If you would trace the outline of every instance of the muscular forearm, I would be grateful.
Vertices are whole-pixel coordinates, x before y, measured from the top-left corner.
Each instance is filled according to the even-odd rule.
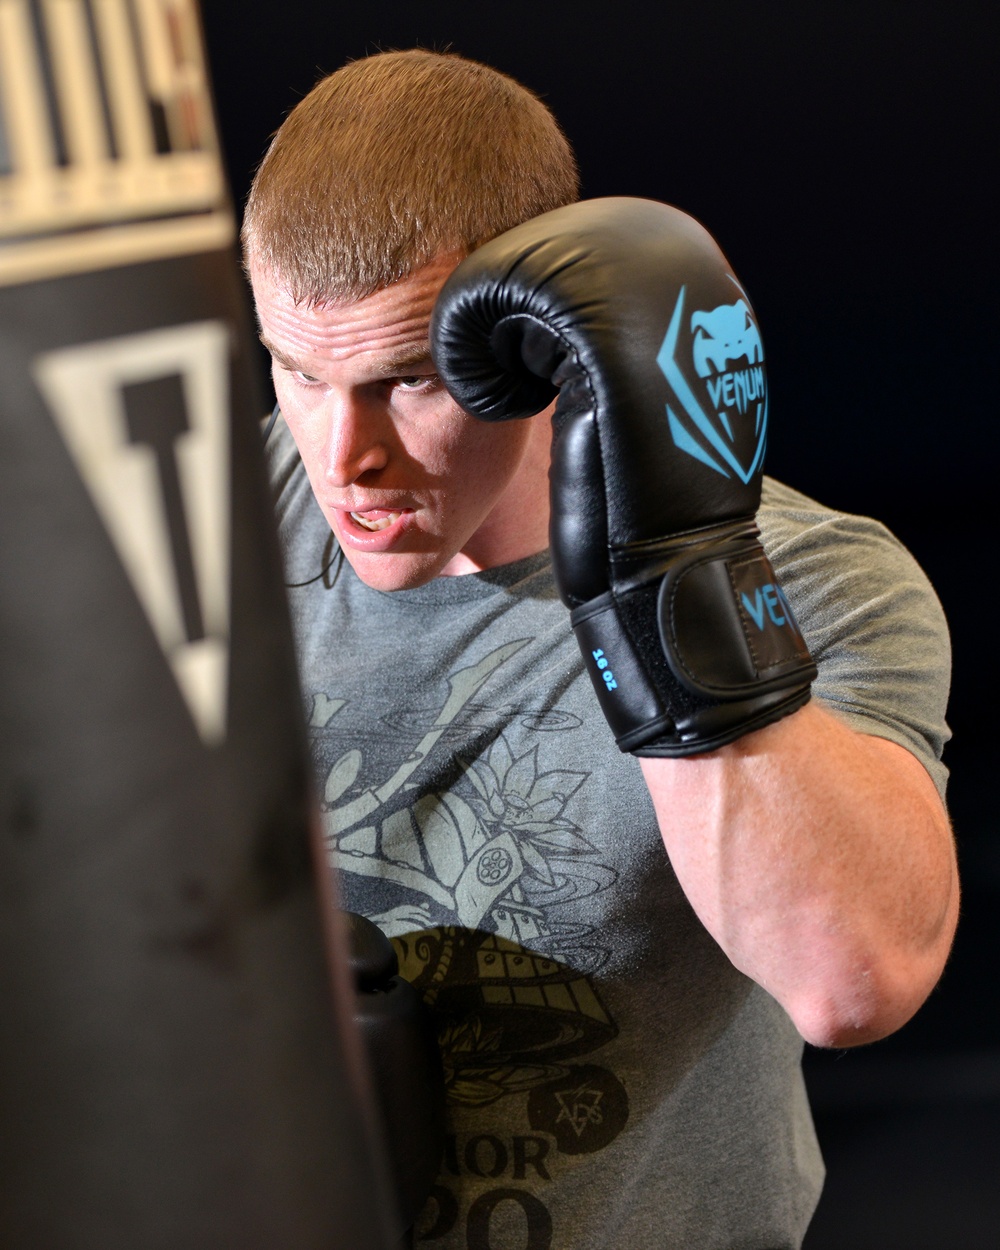
[[[957,916],[958,892],[953,843],[945,810],[929,777],[915,757],[894,743],[854,732],[814,701],[792,716],[713,753],[685,760],[641,760],[673,867],[696,912],[733,962],[780,1001],[806,1039],[819,1045],[844,1046],[875,1040],[899,1027],[918,1009],[938,979],[949,949]]]

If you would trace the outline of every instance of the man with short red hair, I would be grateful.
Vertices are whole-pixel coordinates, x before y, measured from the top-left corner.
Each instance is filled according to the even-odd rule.
[[[604,679],[578,649],[552,573],[567,569],[567,531],[591,532],[597,522],[572,510],[599,473],[616,508],[640,472],[613,471],[609,425],[575,479],[562,468],[549,481],[552,405],[526,418],[484,422],[453,400],[431,355],[430,325],[440,292],[465,256],[545,213],[555,233],[518,256],[520,270],[552,245],[566,250],[545,281],[554,290],[579,258],[577,199],[576,165],[557,124],[536,96],[500,73],[461,58],[415,50],[359,60],[320,82],[280,128],[254,182],[243,229],[246,258],[281,415],[267,442],[328,843],[347,907],[372,917],[392,938],[403,970],[435,1012],[449,1089],[451,1138],[420,1236],[447,1247],[789,1249],[800,1246],[823,1174],[799,1070],[802,1040],[837,1047],[875,1040],[903,1024],[935,985],[950,946],[958,902],[953,843],[942,798],[949,644],[938,604],[911,557],[875,522],[834,512],[767,478],[743,565],[773,570],[743,611],[779,628],[794,609],[804,641],[798,661],[778,655],[798,684],[779,710],[736,724],[725,703],[725,732],[675,744],[647,736],[623,753],[601,715]],[[714,483],[711,452],[659,405],[656,447]],[[571,314],[593,317],[617,275],[602,268]],[[739,357],[739,345],[707,354],[689,381],[675,377],[675,394]],[[611,368],[596,352],[562,412]],[[653,683],[673,681],[661,656],[650,662]],[[728,286],[716,309],[738,307],[740,292]],[[548,550],[552,503],[561,519]],[[490,340],[506,361],[499,324]]]

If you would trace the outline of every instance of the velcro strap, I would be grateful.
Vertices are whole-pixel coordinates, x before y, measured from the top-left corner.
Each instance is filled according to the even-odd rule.
[[[661,585],[657,610],[660,634],[666,660],[678,681],[693,693],[734,700],[784,686],[791,675],[807,681],[815,675],[807,647],[768,558],[756,538],[747,538],[696,549],[670,567]]]

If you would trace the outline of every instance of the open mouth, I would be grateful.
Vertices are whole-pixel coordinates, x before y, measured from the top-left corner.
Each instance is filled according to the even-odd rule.
[[[397,521],[401,515],[401,511],[393,511],[378,509],[373,509],[363,512],[350,511],[349,516],[361,527],[371,532],[375,532],[386,529]]]

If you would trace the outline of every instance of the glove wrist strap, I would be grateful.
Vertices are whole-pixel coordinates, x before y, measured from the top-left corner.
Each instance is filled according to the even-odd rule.
[[[607,593],[574,610],[571,620],[601,706],[621,749],[643,755],[682,756],[712,750],[797,709],[807,701],[816,669],[764,550],[753,533],[725,540],[686,544],[681,550],[648,551],[650,578],[634,577],[629,591]]]

